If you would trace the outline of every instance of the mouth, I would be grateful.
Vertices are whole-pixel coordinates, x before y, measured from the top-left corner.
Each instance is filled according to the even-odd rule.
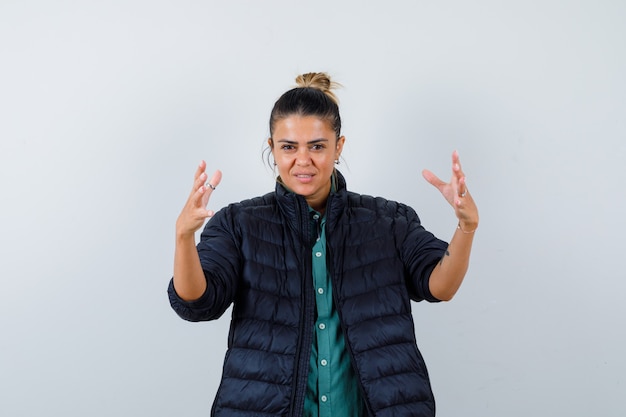
[[[301,173],[297,174],[294,174],[294,177],[299,181],[303,183],[306,183],[311,182],[314,176],[314,174],[308,174]]]

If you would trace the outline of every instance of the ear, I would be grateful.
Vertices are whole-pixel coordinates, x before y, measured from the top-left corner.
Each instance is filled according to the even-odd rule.
[[[342,136],[337,139],[336,154],[336,158],[334,159],[339,159],[340,156],[343,150],[343,148],[345,141],[345,136]]]
[[[271,150],[273,151],[273,139],[270,137],[267,142],[270,149]]]

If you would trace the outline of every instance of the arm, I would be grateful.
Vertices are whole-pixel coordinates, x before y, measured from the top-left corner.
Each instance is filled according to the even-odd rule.
[[[423,174],[426,180],[438,189],[455,210],[455,214],[458,219],[458,226],[445,254],[430,275],[429,286],[432,295],[441,300],[447,301],[453,298],[460,286],[468,268],[471,249],[475,230],[477,229],[479,220],[478,211],[472,197],[467,190],[466,178],[461,168],[458,154],[455,150],[452,156],[452,178],[450,183],[446,183],[428,170],[424,170]]]

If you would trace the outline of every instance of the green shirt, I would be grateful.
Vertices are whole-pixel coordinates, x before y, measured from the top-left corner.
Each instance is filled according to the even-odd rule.
[[[307,393],[304,406],[304,417],[359,417],[365,414],[356,376],[352,367],[346,346],[337,311],[333,302],[331,281],[326,262],[326,236],[325,229],[326,219],[310,208],[313,229],[316,233],[316,242],[312,250],[313,283],[315,288],[317,318],[315,323],[313,344],[310,360]]]

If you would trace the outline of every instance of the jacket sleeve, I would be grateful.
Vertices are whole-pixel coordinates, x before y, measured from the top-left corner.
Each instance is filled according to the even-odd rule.
[[[407,206],[406,209],[406,234],[402,244],[401,252],[407,275],[407,286],[412,300],[417,301],[426,300],[430,302],[436,302],[440,301],[431,294],[429,287],[429,282],[431,273],[443,256],[448,246],[448,243],[437,238],[423,227],[417,214],[413,209]]]
[[[168,292],[170,303],[175,312],[183,319],[195,322],[213,320],[219,318],[234,300],[237,290],[241,267],[241,260],[238,240],[235,236],[235,228],[230,209],[219,210],[209,221],[202,232],[201,239],[197,246],[201,264],[207,283],[206,291],[198,300],[186,301],[180,298],[176,292],[172,279],[169,283]]]

